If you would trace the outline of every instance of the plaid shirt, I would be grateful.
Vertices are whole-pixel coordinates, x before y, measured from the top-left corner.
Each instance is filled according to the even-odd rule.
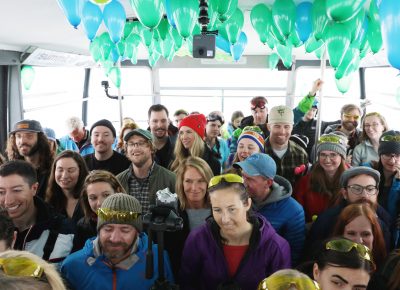
[[[285,178],[294,186],[296,180],[307,172],[307,170],[305,170],[301,173],[297,175],[295,173],[295,168],[299,166],[304,164],[307,169],[308,161],[308,156],[305,150],[298,145],[294,142],[289,140],[288,148],[284,155],[280,158],[275,154],[272,148],[268,138],[267,137],[265,147],[265,152],[273,158],[276,164],[277,168],[277,172],[276,174],[281,176]]]
[[[150,176],[153,170],[155,162],[154,161],[146,178],[142,179],[137,178],[134,174],[134,172],[131,164],[130,169],[130,171],[129,169],[130,175],[128,180],[129,186],[129,193],[130,195],[135,197],[140,203],[142,207],[142,213],[143,215],[149,212],[150,203],[149,198],[149,187],[150,183],[149,182]]]

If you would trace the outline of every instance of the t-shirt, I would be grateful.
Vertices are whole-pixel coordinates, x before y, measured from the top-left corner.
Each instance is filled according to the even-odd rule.
[[[234,245],[224,245],[223,248],[224,255],[226,259],[228,265],[228,269],[230,277],[234,276],[239,266],[242,259],[248,248],[248,245],[232,246]]]
[[[90,154],[83,157],[89,170],[89,171],[96,170],[105,170],[110,172],[116,175],[130,167],[130,161],[123,155],[115,151],[113,151],[113,155],[109,159],[100,161],[95,158],[95,154]]]

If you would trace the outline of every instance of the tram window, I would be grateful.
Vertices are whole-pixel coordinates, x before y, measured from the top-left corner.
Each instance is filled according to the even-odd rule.
[[[23,89],[22,94],[23,98],[24,116],[25,119],[34,119],[40,121],[43,127],[49,127],[55,130],[57,138],[67,133],[64,123],[66,119],[71,116],[81,116],[82,93],[82,89],[84,81],[84,69],[80,68],[60,67],[34,67],[35,71],[35,78],[29,91]]]
[[[322,101],[322,120],[329,121],[338,120],[340,117],[340,110],[342,106],[349,103],[360,104],[360,95],[359,78],[357,72],[353,74],[353,79],[350,88],[347,93],[343,94],[339,92],[336,86],[334,74],[335,74],[334,69],[327,67],[324,74],[323,100]],[[321,77],[321,71],[319,68],[301,67],[297,71],[295,97],[295,105],[308,93],[311,88],[314,81]]]
[[[396,95],[398,90],[400,90],[400,82],[397,69],[390,67],[378,67],[372,68],[373,67],[365,69],[366,98],[371,101],[371,105],[367,106],[367,112],[378,112],[383,114],[388,122],[389,128],[394,129],[400,129],[399,121],[400,99]]]
[[[121,94],[125,97],[122,101],[122,117],[132,117],[141,128],[147,128],[147,110],[152,105],[151,86],[151,74],[149,68],[142,68],[137,67],[133,68],[121,68]],[[103,69],[96,68],[91,70],[91,77],[89,91],[88,114],[88,124],[91,124],[102,118],[106,118],[112,121],[117,130],[120,127],[119,120],[120,113],[118,100],[111,99],[106,96],[101,81],[108,80],[110,85],[109,94],[114,96],[118,96],[118,90],[112,82],[105,77]]]

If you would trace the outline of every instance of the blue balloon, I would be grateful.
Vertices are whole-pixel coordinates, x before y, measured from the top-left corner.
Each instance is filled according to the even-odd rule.
[[[82,0],[58,0],[58,2],[63,11],[67,18],[70,24],[76,29],[79,24],[80,24],[81,20]]]
[[[303,42],[307,41],[307,40],[312,32],[312,18],[311,14],[312,8],[312,3],[308,2],[302,2],[297,6],[296,11],[296,19],[295,26],[297,30],[300,40]]]
[[[222,50],[226,52],[227,53],[231,53],[230,46],[230,45],[229,41],[224,38],[220,35],[217,35],[216,38],[216,47],[217,47]]]
[[[126,15],[125,10],[118,0],[114,0],[106,5],[103,11],[103,17],[105,25],[109,32],[111,40],[115,43],[119,42],[123,34],[125,24],[126,20]]]
[[[84,27],[87,37],[92,41],[96,35],[97,31],[101,24],[103,17],[102,12],[99,6],[89,1],[87,1],[83,4],[82,15],[82,23]]]
[[[169,23],[172,27],[176,28],[175,22],[172,15],[172,11],[171,7],[170,0],[164,0],[164,7],[166,12],[167,18],[167,19]]]
[[[400,0],[382,0],[379,8],[379,12],[381,21],[382,33],[383,40],[385,44],[389,63],[393,67],[400,69],[400,40],[399,42],[400,36]]]
[[[113,63],[117,63],[120,59],[121,56],[120,55],[118,51],[118,49],[115,45],[111,51],[111,56],[110,58],[112,59]]]
[[[238,61],[242,55],[247,44],[247,37],[245,33],[243,32],[241,32],[239,36],[238,40],[235,45],[231,45],[230,49],[231,53],[232,56],[235,61]]]

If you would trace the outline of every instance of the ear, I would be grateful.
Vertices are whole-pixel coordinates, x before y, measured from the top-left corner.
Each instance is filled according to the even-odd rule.
[[[249,196],[247,203],[248,201],[248,205],[246,206],[248,211],[251,207],[252,205],[252,200]]]
[[[339,192],[343,197],[343,199],[347,200],[348,198],[347,192],[345,188],[341,188]]]
[[[271,131],[271,126],[268,122],[267,124],[267,127],[268,131]]]
[[[266,182],[265,183],[267,188],[265,189],[269,189],[272,185],[274,181],[273,179],[266,179]]]
[[[318,281],[319,279],[320,273],[317,263],[314,263],[313,268],[313,277],[315,281]]]
[[[37,182],[35,183],[31,186],[31,190],[35,193],[32,195],[36,195],[38,187],[39,187],[39,183]]]

